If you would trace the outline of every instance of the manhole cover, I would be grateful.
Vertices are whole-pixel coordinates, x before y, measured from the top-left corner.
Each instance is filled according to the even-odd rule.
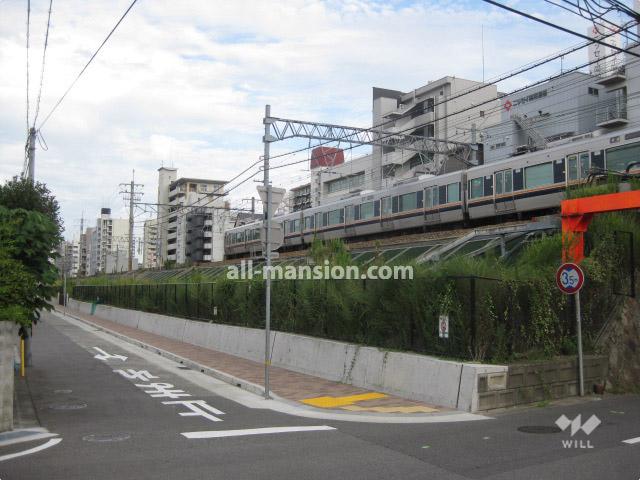
[[[72,390],[70,389],[57,389],[59,390],[54,390],[54,394],[68,394],[72,393]]]
[[[548,434],[559,433],[563,430],[556,426],[538,426],[534,425],[532,426],[522,426],[517,428],[517,430],[524,433],[541,434]]]
[[[58,410],[76,410],[83,409],[87,407],[87,403],[54,403],[56,404],[52,404],[48,407],[51,409]]]
[[[116,433],[114,434],[96,434],[84,436],[83,441],[104,443],[111,442],[118,442],[126,440],[130,438],[130,435],[125,433]]]

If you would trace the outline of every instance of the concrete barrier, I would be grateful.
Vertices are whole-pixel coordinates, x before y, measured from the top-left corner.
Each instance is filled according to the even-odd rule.
[[[14,356],[15,348],[18,332],[18,327],[13,322],[5,321],[0,321],[0,432],[11,430],[13,426],[14,374]]]
[[[273,332],[271,341],[273,346],[272,364],[280,367],[330,380],[396,395],[441,406],[474,412],[479,409],[478,392],[478,376],[483,375],[506,376],[508,367],[450,361],[417,354],[387,351],[376,348],[282,332]],[[264,330],[195,321],[98,304],[95,316],[152,333],[256,361],[262,361],[264,354]],[[85,313],[90,313],[90,304],[70,299],[68,307]]]

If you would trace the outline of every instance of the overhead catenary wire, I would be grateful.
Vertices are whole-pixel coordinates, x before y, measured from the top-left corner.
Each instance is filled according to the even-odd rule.
[[[139,0],[133,0],[129,6],[112,29],[99,46],[64,93],[49,112],[38,127],[39,130],[43,127],[65,98],[96,57],[101,50],[136,3]]]
[[[39,90],[36,103],[35,112],[33,123],[34,129],[37,122],[38,117],[40,108],[40,104],[43,87],[45,68],[46,55],[47,51],[51,18],[53,0],[49,0],[49,5],[47,23],[45,35],[44,45],[42,59],[42,64],[41,69]]]

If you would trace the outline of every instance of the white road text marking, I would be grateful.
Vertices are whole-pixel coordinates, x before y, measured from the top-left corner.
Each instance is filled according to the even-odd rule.
[[[123,362],[127,360],[128,357],[121,355],[113,355],[108,353],[100,348],[96,347],[92,347],[99,352],[101,353],[97,355],[94,355],[94,358],[105,361],[109,359],[119,359],[123,361]]]

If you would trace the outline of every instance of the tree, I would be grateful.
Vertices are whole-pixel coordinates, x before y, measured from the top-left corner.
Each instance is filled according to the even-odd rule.
[[[43,309],[50,310],[51,306],[47,302],[56,292],[54,284],[57,278],[57,270],[51,259],[56,255],[54,251],[60,240],[59,229],[49,217],[42,213],[18,208],[12,210],[0,205],[0,276],[2,280],[0,284],[0,307],[3,311],[0,318],[4,319],[12,313],[17,316],[13,320],[28,327],[39,315],[38,311]]]
[[[0,187],[0,205],[10,209],[21,209],[38,212],[48,217],[56,227],[60,241],[63,227],[59,211],[59,205],[57,201],[45,184],[39,182],[33,183],[32,180],[15,177]]]

